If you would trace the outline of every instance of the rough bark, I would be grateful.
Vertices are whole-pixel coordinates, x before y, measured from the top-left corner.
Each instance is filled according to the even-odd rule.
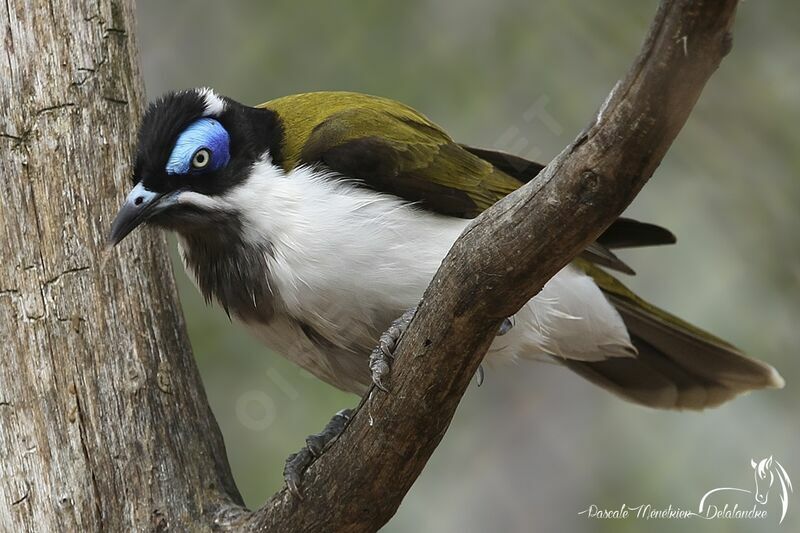
[[[143,95],[134,45],[131,0],[98,2],[53,0],[48,6],[16,0],[0,6],[3,41],[0,56],[0,162],[0,219],[4,233],[4,260],[0,268],[0,330],[4,349],[0,361],[0,530],[201,529],[216,527],[257,531],[373,531],[387,522],[442,438],[462,395],[503,318],[514,313],[627,206],[653,172],[689,114],[703,86],[729,48],[735,0],[664,0],[641,52],[627,76],[619,83],[590,126],[533,181],[480,216],[455,244],[426,293],[421,308],[399,346],[389,394],[371,391],[343,435],[305,474],[305,499],[297,502],[282,490],[255,513],[243,509],[229,472],[219,432],[208,407],[188,345],[162,238],[152,233],[131,238],[104,263],[102,252],[108,223],[122,196]]]
[[[227,464],[221,437],[206,400],[188,343],[163,236],[153,233],[133,238],[104,262],[104,241],[112,218],[128,185],[130,152],[143,103],[143,90],[134,37],[133,2],[54,0],[46,3],[15,0],[0,3],[0,223],[3,253],[0,280],[0,531],[116,531],[160,529],[193,530],[211,521],[202,514],[224,493],[239,501]]]

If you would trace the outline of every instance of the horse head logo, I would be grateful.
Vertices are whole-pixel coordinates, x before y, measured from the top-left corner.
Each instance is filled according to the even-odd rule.
[[[751,460],[751,465],[754,471],[754,475],[756,487],[754,493],[756,502],[760,504],[766,504],[771,489],[777,480],[780,486],[780,491],[779,496],[782,508],[781,523],[788,510],[788,494],[793,491],[792,483],[786,471],[778,461],[770,456],[759,461]]]
[[[791,481],[786,471],[780,463],[771,456],[757,461],[751,458],[751,466],[754,470],[755,490],[751,490],[732,487],[721,487],[710,490],[702,497],[699,506],[700,515],[708,508],[707,500],[713,494],[720,492],[736,492],[753,494],[756,502],[762,505],[767,504],[770,492],[775,484],[780,490],[778,495],[781,505],[781,514],[780,523],[782,523],[788,511],[788,496],[793,490]]]

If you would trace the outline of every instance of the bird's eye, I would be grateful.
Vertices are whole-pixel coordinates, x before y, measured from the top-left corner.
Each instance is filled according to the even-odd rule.
[[[228,133],[218,121],[205,117],[197,120],[189,125],[177,138],[165,167],[166,173],[172,175],[199,175],[218,170],[226,166],[230,160],[230,152],[229,148],[230,138]]]
[[[200,170],[206,168],[211,160],[211,155],[209,150],[205,148],[201,148],[195,152],[192,158],[191,163],[192,168],[196,170]]]

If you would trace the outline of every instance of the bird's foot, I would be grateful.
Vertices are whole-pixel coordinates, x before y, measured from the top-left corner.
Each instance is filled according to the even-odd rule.
[[[514,326],[513,316],[511,317],[505,318],[498,329],[497,336],[502,336],[509,332]],[[482,363],[478,368],[476,375],[476,380],[478,388],[483,384],[485,377],[484,369]]]
[[[369,368],[372,373],[372,382],[384,392],[389,392],[384,382],[392,368],[392,363],[394,359],[394,351],[400,339],[417,311],[417,307],[411,307],[390,325],[388,330],[383,333],[378,341],[378,345],[369,356]],[[497,331],[497,337],[507,334],[514,326],[514,317],[504,318]],[[483,365],[478,367],[476,376],[479,388],[483,383]]]
[[[301,488],[303,474],[315,458],[319,457],[324,451],[342,432],[351,418],[353,409],[343,409],[335,414],[320,433],[311,435],[306,438],[306,445],[297,452],[290,455],[286,460],[284,470],[284,478],[290,493],[299,499],[303,499]]]
[[[514,316],[505,318],[498,329],[497,336],[502,336],[509,332],[513,328],[514,324]]]
[[[389,392],[384,382],[386,377],[390,374],[395,349],[400,338],[407,328],[414,316],[417,308],[413,307],[405,311],[402,316],[392,322],[388,330],[381,335],[378,345],[371,353],[369,363],[373,383],[382,391]],[[502,336],[509,332],[514,327],[513,316],[504,319],[499,328],[497,335]],[[484,382],[484,372],[481,364],[476,375],[478,387]]]
[[[373,383],[384,392],[389,392],[383,382],[390,372],[392,362],[394,358],[394,353],[397,343],[407,328],[413,318],[417,308],[415,307],[407,310],[397,319],[393,321],[387,331],[382,334],[379,339],[378,346],[371,352],[369,363]]]

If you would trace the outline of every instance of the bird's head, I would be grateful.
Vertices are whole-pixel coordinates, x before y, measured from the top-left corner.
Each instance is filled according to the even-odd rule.
[[[208,88],[168,93],[149,105],[140,127],[132,177],[133,186],[112,225],[109,244],[115,245],[141,224],[147,223],[187,233],[212,231],[221,224],[235,220],[235,207],[224,201],[225,194],[247,179],[255,162],[269,153],[274,161],[280,150],[280,127],[272,111],[245,106],[225,97],[219,96]]]

